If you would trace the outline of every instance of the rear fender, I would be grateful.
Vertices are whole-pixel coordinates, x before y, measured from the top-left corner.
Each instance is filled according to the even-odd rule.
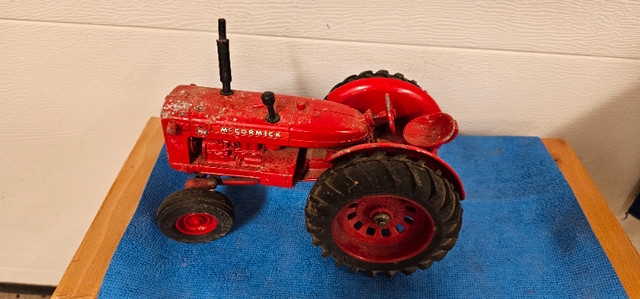
[[[458,176],[448,164],[435,155],[424,149],[409,145],[394,143],[365,143],[343,149],[330,155],[328,159],[331,162],[335,162],[340,159],[361,153],[365,153],[369,155],[379,151],[382,151],[393,154],[405,154],[409,159],[418,161],[419,160],[424,161],[425,166],[435,171],[439,171],[444,178],[451,182],[455,190],[459,192],[462,200],[465,198],[465,193],[461,182]]]
[[[327,96],[327,100],[342,103],[352,107],[363,113],[370,109],[374,115],[386,110],[385,94],[388,94],[391,101],[391,105],[395,110],[395,115],[398,121],[405,123],[420,115],[441,112],[441,110],[435,101],[427,93],[419,87],[408,82],[391,78],[371,77],[373,78],[360,79],[347,83],[330,92]]]

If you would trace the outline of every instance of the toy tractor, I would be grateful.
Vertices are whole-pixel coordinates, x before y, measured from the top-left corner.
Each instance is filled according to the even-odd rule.
[[[324,100],[262,92],[232,90],[228,41],[226,37],[224,19],[219,19],[218,49],[222,89],[188,85],[177,86],[166,98],[161,115],[169,162],[174,169],[196,175],[185,182],[185,188],[168,196],[157,210],[157,222],[162,232],[171,239],[187,243],[209,242],[222,237],[230,231],[234,217],[234,207],[224,194],[213,190],[219,185],[240,185],[259,184],[292,188],[299,181],[316,181],[307,199],[305,210],[306,227],[314,246],[321,247],[323,257],[333,256],[337,265],[347,265],[353,274],[363,269],[370,277],[382,273],[390,277],[400,272],[409,275],[418,268],[426,269],[435,261],[440,261],[455,244],[461,227],[462,213],[460,202],[464,196],[462,185],[455,172],[437,156],[438,147],[454,139],[458,131],[457,122],[450,116],[442,112],[434,100],[413,81],[405,79],[401,73],[391,74],[383,70],[377,72],[367,71],[349,77],[334,87]]]

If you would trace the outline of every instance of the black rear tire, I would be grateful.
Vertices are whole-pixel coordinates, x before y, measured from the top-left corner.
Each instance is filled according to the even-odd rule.
[[[418,87],[420,87],[415,80],[410,80],[406,78],[403,74],[399,73],[391,74],[386,70],[380,70],[374,73],[373,71],[369,70],[360,73],[356,75],[355,74],[347,77],[341,82],[337,84],[331,89],[329,93],[338,88],[346,84],[357,80],[371,78],[386,78],[395,79],[407,82],[412,84]],[[328,98],[325,96],[325,100]]]
[[[157,211],[156,217],[158,225],[163,234],[169,238],[179,242],[188,243],[206,243],[220,238],[226,235],[230,230],[232,226],[234,218],[234,209],[232,204],[225,195],[214,190],[200,189],[193,188],[180,190],[170,195],[162,202]]]
[[[392,156],[379,152],[371,156],[360,156],[334,166],[323,173],[311,190],[305,208],[305,216],[307,231],[311,234],[313,245],[321,247],[323,257],[330,256],[336,260],[336,266],[343,264],[349,267],[352,273],[364,270],[370,277],[382,273],[389,277],[401,272],[408,275],[414,272],[417,268],[426,269],[435,261],[441,260],[456,243],[462,222],[462,210],[458,193],[454,189],[451,183],[418,161],[409,160],[404,155]],[[371,212],[359,211],[366,201],[383,205],[377,210],[394,210],[384,206],[397,202],[401,207],[405,205],[408,212],[385,213],[377,214],[373,217]],[[387,219],[404,218],[404,213],[413,216],[401,223],[405,225],[407,235],[403,236],[397,227],[388,227],[393,223]],[[367,222],[366,217],[375,218],[384,215],[379,219],[374,219],[379,226],[371,225],[360,228],[354,221],[364,217],[361,222]],[[391,240],[398,240],[398,244],[380,245]],[[423,227],[412,230],[412,225],[422,223]],[[415,250],[406,250],[406,246],[414,246]],[[347,236],[356,236],[350,241]],[[431,221],[417,218],[431,218]]]

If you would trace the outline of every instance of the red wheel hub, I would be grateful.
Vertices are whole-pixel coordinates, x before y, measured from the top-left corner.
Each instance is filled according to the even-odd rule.
[[[185,234],[192,235],[200,235],[208,233],[212,231],[216,228],[218,223],[217,219],[213,216],[209,214],[201,213],[191,213],[182,216],[176,220],[175,225],[177,230]]]
[[[389,263],[409,259],[424,250],[432,240],[434,232],[434,225],[432,217],[424,208],[408,198],[390,195],[377,195],[364,197],[342,208],[335,217],[332,224],[332,233],[335,243],[346,253],[353,257],[367,262],[382,263]]]

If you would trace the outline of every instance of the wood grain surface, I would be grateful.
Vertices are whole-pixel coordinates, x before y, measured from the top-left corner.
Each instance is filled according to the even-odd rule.
[[[461,48],[572,54],[577,55],[640,58],[640,31],[639,2],[630,0],[606,1],[599,0],[539,1],[532,2],[503,0],[487,1],[347,1],[331,0],[327,1],[281,0],[257,1],[250,0],[202,1],[137,1],[80,2],[71,0],[50,2],[30,1],[6,1],[0,4],[0,18],[83,24],[92,24],[216,32],[216,19],[223,16],[228,20],[230,33],[315,39]]]
[[[114,183],[94,221],[68,267],[54,294],[53,298],[96,298],[104,275],[114,251],[135,210],[143,189],[163,142],[159,118],[151,118]],[[597,236],[614,267],[630,297],[635,298],[640,296],[640,277],[637,270],[640,266],[640,257],[623,231],[568,143],[561,139],[543,139],[545,145],[567,179]]]
[[[55,298],[93,298],[97,297],[102,281],[113,254],[137,206],[147,179],[154,165],[160,150],[164,142],[159,119],[153,117],[147,124],[113,184],[93,222],[62,278],[53,296]]]

